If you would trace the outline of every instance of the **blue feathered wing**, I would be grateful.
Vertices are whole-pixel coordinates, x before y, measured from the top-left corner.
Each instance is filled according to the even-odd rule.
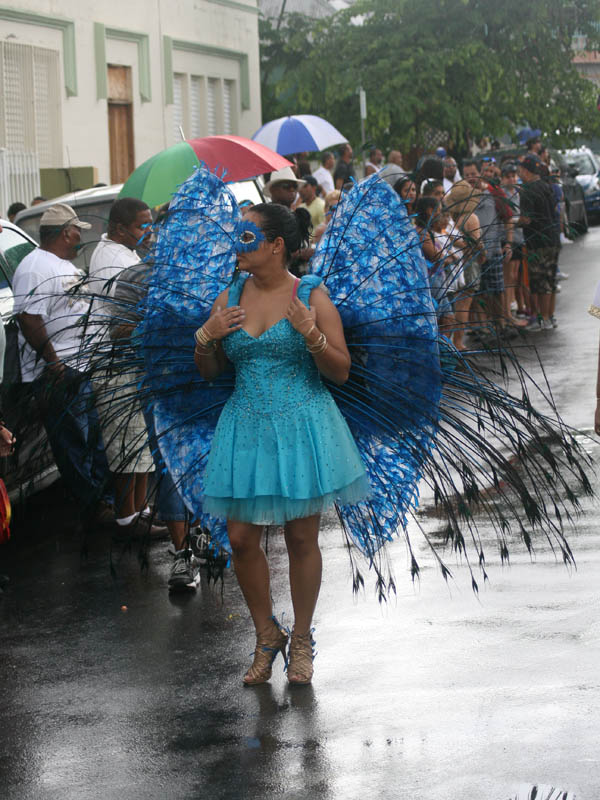
[[[222,408],[233,387],[233,373],[227,374],[210,385],[201,379],[194,362],[194,333],[206,320],[216,298],[231,282],[236,262],[235,233],[241,217],[234,195],[218,177],[205,168],[199,168],[179,189],[170,206],[167,219],[161,226],[154,252],[154,265],[143,324],[143,346],[146,375],[145,397],[153,413],[163,458],[192,516],[210,528],[216,541],[226,542],[225,523],[202,514],[202,478],[216,423]]]
[[[441,386],[436,315],[419,242],[402,203],[389,185],[373,176],[344,194],[311,262],[311,271],[322,278],[341,316],[352,361],[349,381],[342,387],[331,386],[332,393],[347,420],[361,452],[373,491],[371,499],[355,506],[341,507],[339,513],[347,531],[362,550],[371,556],[405,524],[407,515],[415,503],[424,462],[429,458],[436,433]]]

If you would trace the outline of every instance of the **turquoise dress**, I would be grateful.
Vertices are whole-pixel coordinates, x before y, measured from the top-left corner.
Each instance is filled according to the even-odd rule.
[[[236,369],[235,388],[222,410],[215,432],[204,476],[203,510],[216,517],[258,524],[276,524],[322,512],[336,501],[342,504],[353,504],[369,496],[370,487],[359,452],[345,420],[325,385],[302,336],[284,317],[256,338],[241,329],[222,340],[223,350]],[[298,296],[308,307],[311,290],[321,283],[321,278],[310,275],[303,277],[297,289]],[[238,274],[229,290],[228,305],[238,305],[248,274]]]

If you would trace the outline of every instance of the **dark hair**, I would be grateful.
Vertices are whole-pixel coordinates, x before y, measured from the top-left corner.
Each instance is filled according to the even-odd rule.
[[[7,215],[8,217],[12,216],[16,216],[22,210],[26,209],[26,205],[21,202],[13,202],[9,207],[7,211]]]
[[[415,183],[414,179],[409,175],[404,175],[398,179],[393,186],[394,189],[401,198],[401,191],[407,183]],[[415,186],[416,189],[416,183]]]
[[[40,244],[45,246],[53,242],[58,238],[65,228],[67,226],[49,226],[45,225],[40,227],[39,230]]]
[[[340,148],[339,153],[340,157],[341,157],[347,152],[350,147],[350,143],[344,143]]]
[[[430,196],[436,188],[444,186],[443,181],[432,179],[427,181],[421,190],[421,196],[424,197]]]
[[[279,236],[283,239],[286,250],[289,255],[304,247],[308,246],[312,224],[309,212],[303,208],[298,208],[293,212],[285,206],[275,203],[262,203],[254,206],[251,211],[260,215],[262,221],[261,228],[268,242],[273,241]]]
[[[311,175],[313,174],[303,175],[303,181],[304,179],[305,183],[310,185],[316,188],[318,184],[317,180]]]
[[[422,197],[417,200],[415,207],[415,224],[423,228],[427,227],[430,221],[431,214],[438,206],[438,201],[432,197]]]
[[[372,158],[380,148],[376,147],[372,147],[369,152],[369,158]]]
[[[37,196],[32,199],[32,205],[36,203],[36,202],[39,203],[44,202],[48,199],[44,196]]]
[[[416,168],[416,173],[417,183],[420,185],[425,179],[432,179],[443,180],[443,161],[439,156],[425,155],[419,161]]]
[[[120,199],[115,200],[110,210],[108,221],[108,230],[114,230],[119,223],[126,227],[132,224],[136,219],[139,212],[149,210],[148,204],[134,197],[125,197]]]
[[[303,160],[298,162],[297,169],[298,167],[298,177],[303,178],[308,175],[311,175],[312,171],[309,161]]]
[[[333,153],[330,151],[325,151],[321,156],[321,164],[325,165],[325,163],[329,158],[333,157]]]
[[[463,172],[466,166],[475,166],[477,169],[479,173],[480,170],[480,166],[476,160],[474,159],[465,159],[463,162]]]

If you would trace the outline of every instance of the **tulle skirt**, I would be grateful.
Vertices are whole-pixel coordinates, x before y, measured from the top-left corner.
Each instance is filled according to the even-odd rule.
[[[291,414],[277,409],[270,413],[248,413],[246,407],[238,407],[233,396],[226,404],[217,425],[204,477],[203,510],[215,517],[263,525],[277,524],[323,512],[335,502],[345,505],[359,502],[370,494],[370,487],[360,455],[350,431],[328,390],[324,386],[318,397],[311,397],[310,403],[302,404]]]

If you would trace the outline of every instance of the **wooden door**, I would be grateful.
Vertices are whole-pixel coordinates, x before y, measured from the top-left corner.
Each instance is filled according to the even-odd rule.
[[[135,165],[133,123],[133,108],[131,82],[131,67],[124,66],[108,65],[108,116],[111,183],[120,183],[125,181],[133,170]]]

